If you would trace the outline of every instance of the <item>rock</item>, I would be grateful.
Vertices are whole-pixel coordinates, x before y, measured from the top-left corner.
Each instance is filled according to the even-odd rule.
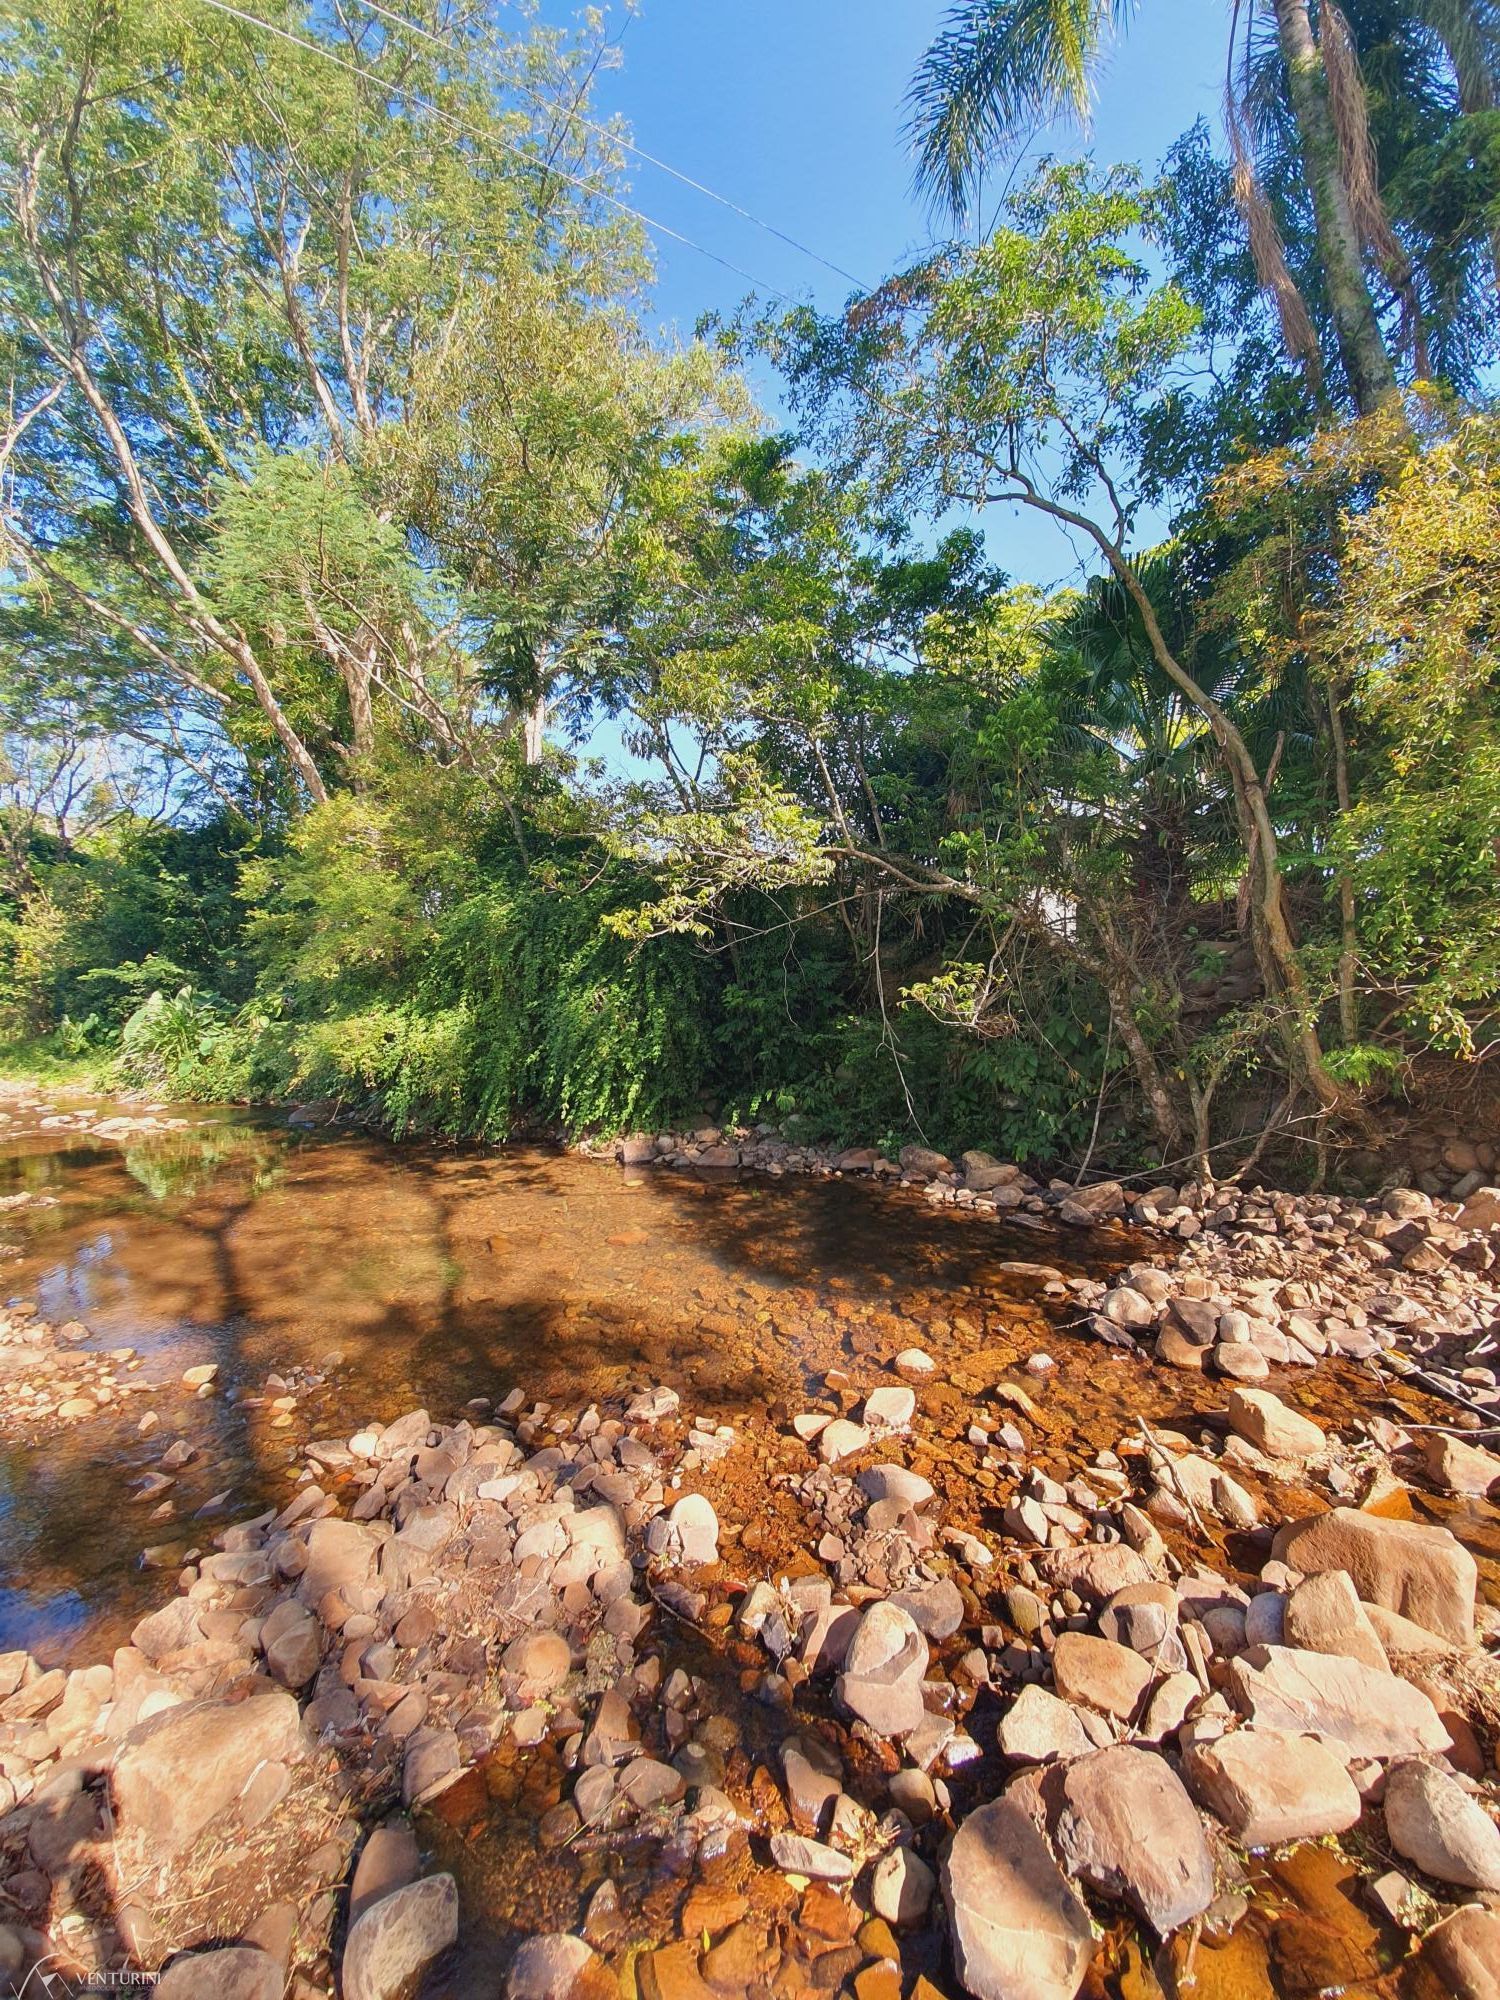
[[[193,1388],[201,1388],[213,1382],[218,1373],[218,1364],[200,1364],[190,1367],[184,1371],[181,1379],[184,1385]]]
[[[950,1577],[895,1593],[890,1601],[906,1611],[921,1632],[929,1639],[942,1641],[958,1630],[965,1616],[962,1594]]]
[[[885,1854],[874,1868],[871,1885],[872,1901],[877,1914],[890,1923],[904,1927],[915,1926],[925,1917],[935,1889],[935,1876],[926,1863],[908,1848],[896,1847]]]
[[[1133,1717],[1154,1678],[1150,1664],[1134,1651],[1109,1640],[1067,1630],[1058,1636],[1051,1661],[1058,1693],[1069,1701],[1080,1702],[1121,1719]]]
[[[1182,1297],[1170,1300],[1167,1307],[1167,1322],[1178,1329],[1186,1340],[1202,1350],[1217,1344],[1219,1310],[1208,1300]]]
[[[1183,1755],[1183,1772],[1192,1794],[1221,1820],[1233,1838],[1246,1848],[1260,1848],[1345,1831],[1359,1820],[1363,1803],[1344,1763],[1316,1739],[1257,1727],[1230,1732],[1211,1742],[1195,1743]]]
[[[955,1965],[965,1990],[977,2000],[1074,2000],[1093,1954],[1093,1936],[1087,1910],[1063,1875],[1031,1817],[1019,1802],[1003,1797],[979,1808],[961,1823],[942,1862],[941,1881],[950,1921]]]
[[[850,1642],[836,1686],[838,1699],[880,1735],[891,1737],[906,1736],[920,1724],[924,1713],[922,1682],[928,1666],[928,1645],[908,1613],[896,1604],[874,1603],[864,1614]]]
[[[1424,1936],[1418,1962],[1436,1976],[1440,1990],[1452,2000],[1500,2000],[1500,1914],[1471,1903],[1454,1911]]]
[[[1265,1355],[1253,1343],[1222,1341],[1210,1351],[1210,1362],[1219,1374],[1244,1383],[1257,1383],[1265,1381],[1269,1377],[1270,1365]]]
[[[904,1172],[928,1178],[956,1172],[953,1161],[941,1153],[929,1148],[913,1144],[902,1147],[898,1155],[899,1164]]]
[[[833,1464],[864,1449],[871,1442],[871,1434],[864,1425],[845,1418],[837,1418],[824,1427],[818,1437],[818,1455],[825,1464]]]
[[[571,1649],[566,1638],[554,1631],[534,1630],[520,1634],[506,1647],[501,1660],[502,1671],[516,1681],[516,1692],[523,1703],[529,1703],[552,1693],[566,1679],[572,1668]]]
[[[1110,1544],[1093,1543],[1051,1552],[1038,1560],[1049,1583],[1058,1591],[1072,1590],[1090,1606],[1099,1606],[1125,1588],[1154,1581],[1152,1569],[1144,1556],[1123,1542]]]
[[[249,1944],[195,1951],[176,1957],[151,1988],[156,2000],[283,2000],[284,1972],[269,1953]]]
[[[1330,1570],[1307,1578],[1293,1590],[1284,1603],[1282,1643],[1290,1647],[1353,1658],[1378,1671],[1390,1671],[1385,1651],[1346,1571]]]
[[[1500,1489],[1500,1457],[1486,1450],[1440,1433],[1429,1433],[1423,1438],[1421,1448],[1424,1467],[1432,1481],[1446,1492],[1473,1497],[1490,1497]]]
[[[313,1523],[308,1535],[307,1560],[296,1585],[299,1601],[315,1610],[330,1592],[357,1589],[371,1579],[382,1535],[374,1526],[328,1516]]]
[[[669,1525],[680,1538],[683,1562],[689,1565],[717,1563],[719,1525],[715,1511],[707,1499],[697,1494],[687,1494],[675,1503],[668,1516]]]
[[[1049,1771],[1042,1783],[1054,1845],[1062,1862],[1099,1892],[1125,1900],[1163,1937],[1204,1910],[1215,1896],[1214,1866],[1195,1807],[1173,1769],[1155,1752],[1121,1744],[1096,1751]]]
[[[1203,1372],[1206,1351],[1191,1341],[1175,1324],[1168,1323],[1161,1328],[1156,1338],[1154,1350],[1157,1358],[1165,1364],[1186,1371]]]
[[[816,1832],[820,1830],[826,1811],[843,1789],[843,1772],[837,1755],[818,1738],[792,1737],[782,1747],[782,1764],[788,1803],[795,1825]]]
[[[393,1815],[372,1831],[361,1850],[351,1884],[348,1921],[353,1925],[365,1910],[394,1891],[416,1881],[420,1871],[419,1849],[411,1822],[402,1815]]]
[[[1035,1683],[1023,1688],[1000,1721],[996,1739],[1002,1755],[1016,1762],[1036,1764],[1080,1756],[1099,1746],[1097,1739],[1090,1734],[1083,1714],[1066,1701]]]
[[[1434,1879],[1467,1888],[1500,1891],[1500,1829],[1454,1778],[1432,1764],[1414,1758],[1394,1764],[1387,1773],[1383,1803],[1387,1835],[1394,1850]]]
[[[929,1376],[936,1371],[936,1363],[924,1350],[914,1347],[908,1347],[896,1355],[892,1364],[898,1371],[923,1377]]]
[[[350,1927],[342,1960],[342,1992],[345,2000],[401,2000],[420,1970],[455,1943],[458,1933],[458,1894],[453,1876],[443,1873],[410,1883],[371,1903]]]
[[[1256,1725],[1295,1734],[1315,1734],[1342,1742],[1355,1756],[1385,1758],[1447,1748],[1450,1738],[1430,1700],[1407,1683],[1352,1659],[1280,1646],[1251,1647],[1230,1663],[1228,1691],[1237,1708]]]
[[[544,1933],[524,1939],[509,1967],[506,1988],[507,2000],[570,2000],[582,1983],[602,1962],[592,1948],[580,1938],[564,1933]]]
[[[1272,1556],[1307,1575],[1340,1568],[1348,1572],[1360,1599],[1396,1612],[1460,1647],[1472,1643],[1477,1570],[1475,1560],[1446,1529],[1342,1508],[1282,1527],[1273,1540]]]
[[[1229,1394],[1227,1410],[1229,1424],[1237,1434],[1271,1457],[1291,1459],[1310,1457],[1326,1449],[1327,1440],[1318,1425],[1291,1409],[1271,1392],[1252,1388],[1237,1388]]]
[[[979,1150],[971,1149],[960,1155],[965,1185],[975,1192],[989,1192],[998,1187],[1008,1186],[1020,1178],[1020,1169],[1013,1164],[1000,1162],[991,1155]]]
[[[934,1489],[925,1478],[898,1465],[879,1464],[865,1468],[856,1476],[856,1484],[870,1502],[875,1503],[892,1499],[904,1508],[914,1511],[934,1497]]]
[[[286,1687],[295,1690],[304,1687],[317,1672],[322,1656],[322,1632],[317,1620],[302,1604],[287,1598],[267,1616],[261,1631],[261,1643],[270,1673]]]
[[[915,1392],[907,1386],[889,1385],[872,1390],[865,1400],[862,1415],[865,1424],[887,1429],[903,1429],[910,1424],[915,1411]]]
[[[1178,1621],[1178,1600],[1175,1592],[1169,1584],[1151,1582],[1127,1586],[1111,1596],[1098,1616],[1100,1636],[1152,1658],[1154,1664],[1184,1664],[1180,1647],[1175,1644]]]
[[[116,1754],[111,1779],[115,1818],[122,1839],[154,1862],[180,1854],[235,1799],[260,1765],[274,1761],[295,1762],[302,1748],[298,1707],[291,1695],[279,1691],[256,1694],[239,1703],[204,1701],[183,1703],[151,1716],[130,1732]]]
[[[1500,1225],[1500,1187],[1482,1186],[1473,1190],[1464,1201],[1457,1218],[1457,1227],[1467,1230],[1488,1230]]]
[[[1118,1326],[1139,1330],[1154,1326],[1157,1316],[1157,1308],[1144,1295],[1130,1287],[1122,1285],[1107,1291],[1101,1302],[1101,1312]]]
[[[773,1835],[770,1844],[772,1859],[777,1867],[787,1873],[825,1881],[847,1881],[852,1879],[855,1865],[848,1856],[818,1841],[792,1833],[781,1832]]]

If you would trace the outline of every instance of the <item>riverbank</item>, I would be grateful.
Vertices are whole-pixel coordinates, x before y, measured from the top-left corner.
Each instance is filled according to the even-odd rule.
[[[166,1993],[394,1996],[421,1965],[424,1995],[856,1994],[857,2000],[1105,1992],[1304,1993],[1306,1976],[1393,1994],[1478,1993],[1500,1929],[1495,1802],[1498,1460],[1478,1434],[1500,1418],[1493,1361],[1498,1198],[1472,1193],[1466,1210],[1405,1190],[1376,1205],[1178,1188],[1156,1199],[1028,1186],[1013,1168],[889,1162],[905,1192],[842,1197],[920,1219],[948,1245],[1018,1228],[1033,1251],[991,1267],[1037,1301],[998,1321],[986,1293],[949,1283],[943,1320],[856,1278],[799,1322],[791,1389],[716,1399],[706,1374],[686,1397],[638,1359],[613,1391],[578,1401],[517,1380],[507,1393],[360,1421],[359,1379],[264,1381],[245,1416],[285,1440],[276,1503],[228,1527],[173,1504],[193,1458],[192,1425],[231,1394],[220,1376],[167,1382],[149,1356],[109,1356],[23,1309],[6,1322],[0,1424],[109,1424],[111,1401],[63,1419],[62,1407],[147,1381],[161,1516],[179,1542],[160,1600],[112,1657],[62,1671],[7,1655],[0,1770],[13,1796],[0,1828],[15,1919],[0,1939],[16,1972],[47,1950],[81,1965],[167,1967]],[[629,1164],[637,1201],[669,1199],[681,1173]],[[784,1338],[726,1322],[716,1339],[739,1367],[739,1343]]]

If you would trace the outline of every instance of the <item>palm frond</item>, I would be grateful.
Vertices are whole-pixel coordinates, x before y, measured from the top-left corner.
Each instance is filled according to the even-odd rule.
[[[1112,35],[1134,9],[1134,0],[959,0],[919,64],[907,93],[908,135],[916,155],[915,186],[931,200],[961,218],[984,163],[1034,125],[1067,110],[1086,124],[1093,74]]]

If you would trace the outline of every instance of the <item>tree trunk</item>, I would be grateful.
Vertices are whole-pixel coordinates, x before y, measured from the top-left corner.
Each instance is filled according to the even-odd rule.
[[[1353,883],[1348,870],[1344,867],[1339,874],[1341,941],[1338,973],[1340,1026],[1344,1044],[1351,1047],[1359,1037],[1359,1012],[1356,982],[1357,954],[1356,904]],[[1347,818],[1351,808],[1347,751],[1337,688],[1330,687],[1327,696],[1329,713],[1336,797],[1341,818]]]
[[[1396,373],[1382,334],[1365,271],[1360,238],[1341,171],[1339,145],[1330,110],[1322,61],[1310,24],[1308,0],[1273,0],[1305,179],[1312,199],[1320,260],[1341,361],[1358,413],[1366,416],[1397,393]]]

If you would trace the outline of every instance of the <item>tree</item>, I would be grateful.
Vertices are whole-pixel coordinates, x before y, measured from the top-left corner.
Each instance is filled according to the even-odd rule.
[[[953,11],[916,72],[909,98],[920,185],[961,215],[987,157],[1010,146],[1026,127],[1066,111],[1085,117],[1094,73],[1110,38],[1132,11],[1114,0],[967,0]],[[1311,201],[1322,282],[1339,359],[1355,408],[1365,413],[1395,395],[1396,373],[1366,269],[1365,252],[1371,249],[1399,289],[1405,260],[1385,218],[1372,168],[1363,88],[1347,22],[1331,0],[1321,0],[1317,37],[1308,0],[1262,0],[1274,22],[1282,88],[1295,130],[1300,174]],[[1290,351],[1322,372],[1316,341],[1300,296],[1285,267],[1278,231],[1253,172],[1243,104],[1233,83],[1226,111],[1236,156],[1235,192],[1245,215],[1262,280],[1276,300]],[[1235,5],[1230,30],[1232,79],[1240,6]],[[1254,1],[1244,11],[1247,35],[1253,30]]]
[[[638,237],[612,204],[613,146],[578,115],[597,51],[545,31],[511,40],[482,8],[442,16],[443,37],[315,6],[272,8],[267,31],[178,0],[51,0],[8,23],[0,43],[0,164],[7,190],[0,273],[14,418],[4,439],[10,503],[5,525],[15,615],[70,618],[96,641],[102,672],[154,692],[164,743],[205,712],[251,757],[271,755],[283,770],[282,801],[320,803],[368,763],[382,713],[394,731],[450,755],[486,713],[468,662],[466,617],[433,550],[381,480],[386,449],[445,356],[471,342],[496,290],[533,275],[577,306],[620,296],[642,271]]]

